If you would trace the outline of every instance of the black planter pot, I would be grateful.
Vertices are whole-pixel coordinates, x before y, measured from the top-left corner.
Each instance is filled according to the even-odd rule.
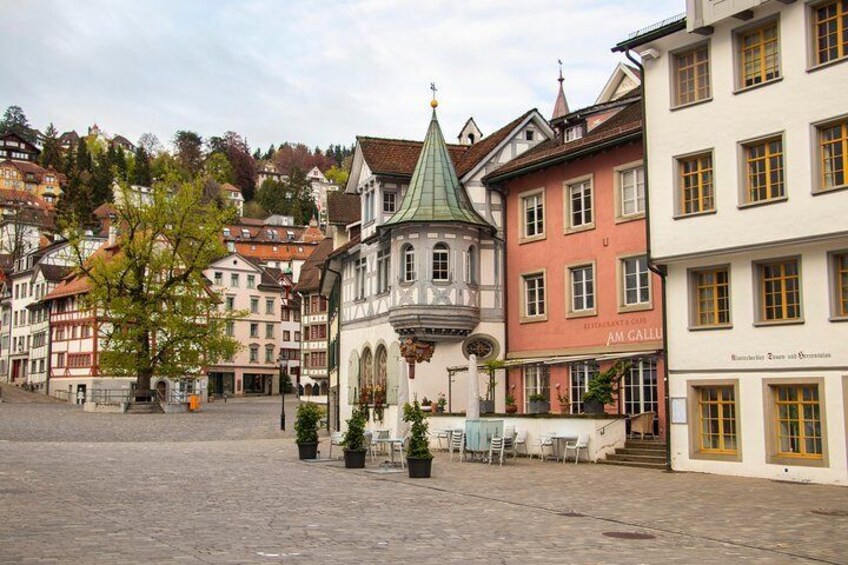
[[[479,403],[480,409],[480,413],[483,414],[494,413],[495,409],[495,405],[494,401],[488,400],[480,400]]]
[[[416,458],[406,457],[409,478],[431,478],[432,458]]]
[[[604,404],[597,400],[585,400],[584,403],[584,413],[594,414],[603,413],[604,411]]]
[[[317,459],[318,442],[313,443],[298,443],[299,458],[300,460],[313,459]]]
[[[550,412],[550,403],[547,401],[539,400],[541,401],[531,400],[528,407],[529,408],[528,413],[533,414],[546,414]]]
[[[366,450],[350,450],[344,449],[344,456],[345,468],[352,469],[360,469],[365,467],[366,454]]]

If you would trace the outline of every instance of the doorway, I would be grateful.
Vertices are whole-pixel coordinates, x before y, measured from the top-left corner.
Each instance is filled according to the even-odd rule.
[[[658,388],[656,362],[652,359],[633,360],[631,367],[624,375],[622,390],[622,405],[624,414],[633,415],[651,411],[658,414],[659,403],[658,398]],[[658,420],[656,417],[653,424],[655,434],[658,433]],[[628,434],[629,432],[629,420],[628,422]]]

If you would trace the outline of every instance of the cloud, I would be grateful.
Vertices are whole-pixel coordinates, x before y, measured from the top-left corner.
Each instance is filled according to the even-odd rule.
[[[0,106],[21,105],[37,128],[54,121],[58,128],[83,130],[92,123],[133,139],[150,130],[167,142],[177,129],[193,129],[206,136],[234,130],[244,134],[253,147],[295,140],[322,147],[332,143],[351,143],[357,134],[421,138],[427,126],[430,81],[438,83],[440,120],[449,136],[472,114],[486,134],[533,106],[549,114],[556,94],[557,58],[564,60],[567,96],[572,109],[592,103],[618,60],[609,49],[631,31],[683,10],[681,0],[601,0],[521,1],[485,0],[408,2],[392,0],[335,1],[294,0],[279,2],[268,0],[169,2],[31,0],[5,4],[0,26],[0,48],[20,56],[0,59],[0,68],[6,87],[0,93]]]

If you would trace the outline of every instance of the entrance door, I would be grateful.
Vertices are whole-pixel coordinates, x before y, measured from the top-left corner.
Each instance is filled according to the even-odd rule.
[[[630,370],[625,374],[622,385],[622,400],[624,413],[633,415],[649,411],[658,412],[658,389],[656,365],[654,359],[643,359],[641,360],[634,360]],[[654,422],[655,434],[657,430],[657,419]]]
[[[157,399],[161,402],[166,400],[167,384],[163,381],[159,381],[156,386]]]

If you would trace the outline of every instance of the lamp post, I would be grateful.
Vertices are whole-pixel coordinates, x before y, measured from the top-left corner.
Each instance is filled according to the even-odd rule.
[[[284,431],[286,428],[285,397],[285,376],[288,360],[284,358],[283,349],[281,349],[278,357],[279,373],[281,400],[280,429]]]

